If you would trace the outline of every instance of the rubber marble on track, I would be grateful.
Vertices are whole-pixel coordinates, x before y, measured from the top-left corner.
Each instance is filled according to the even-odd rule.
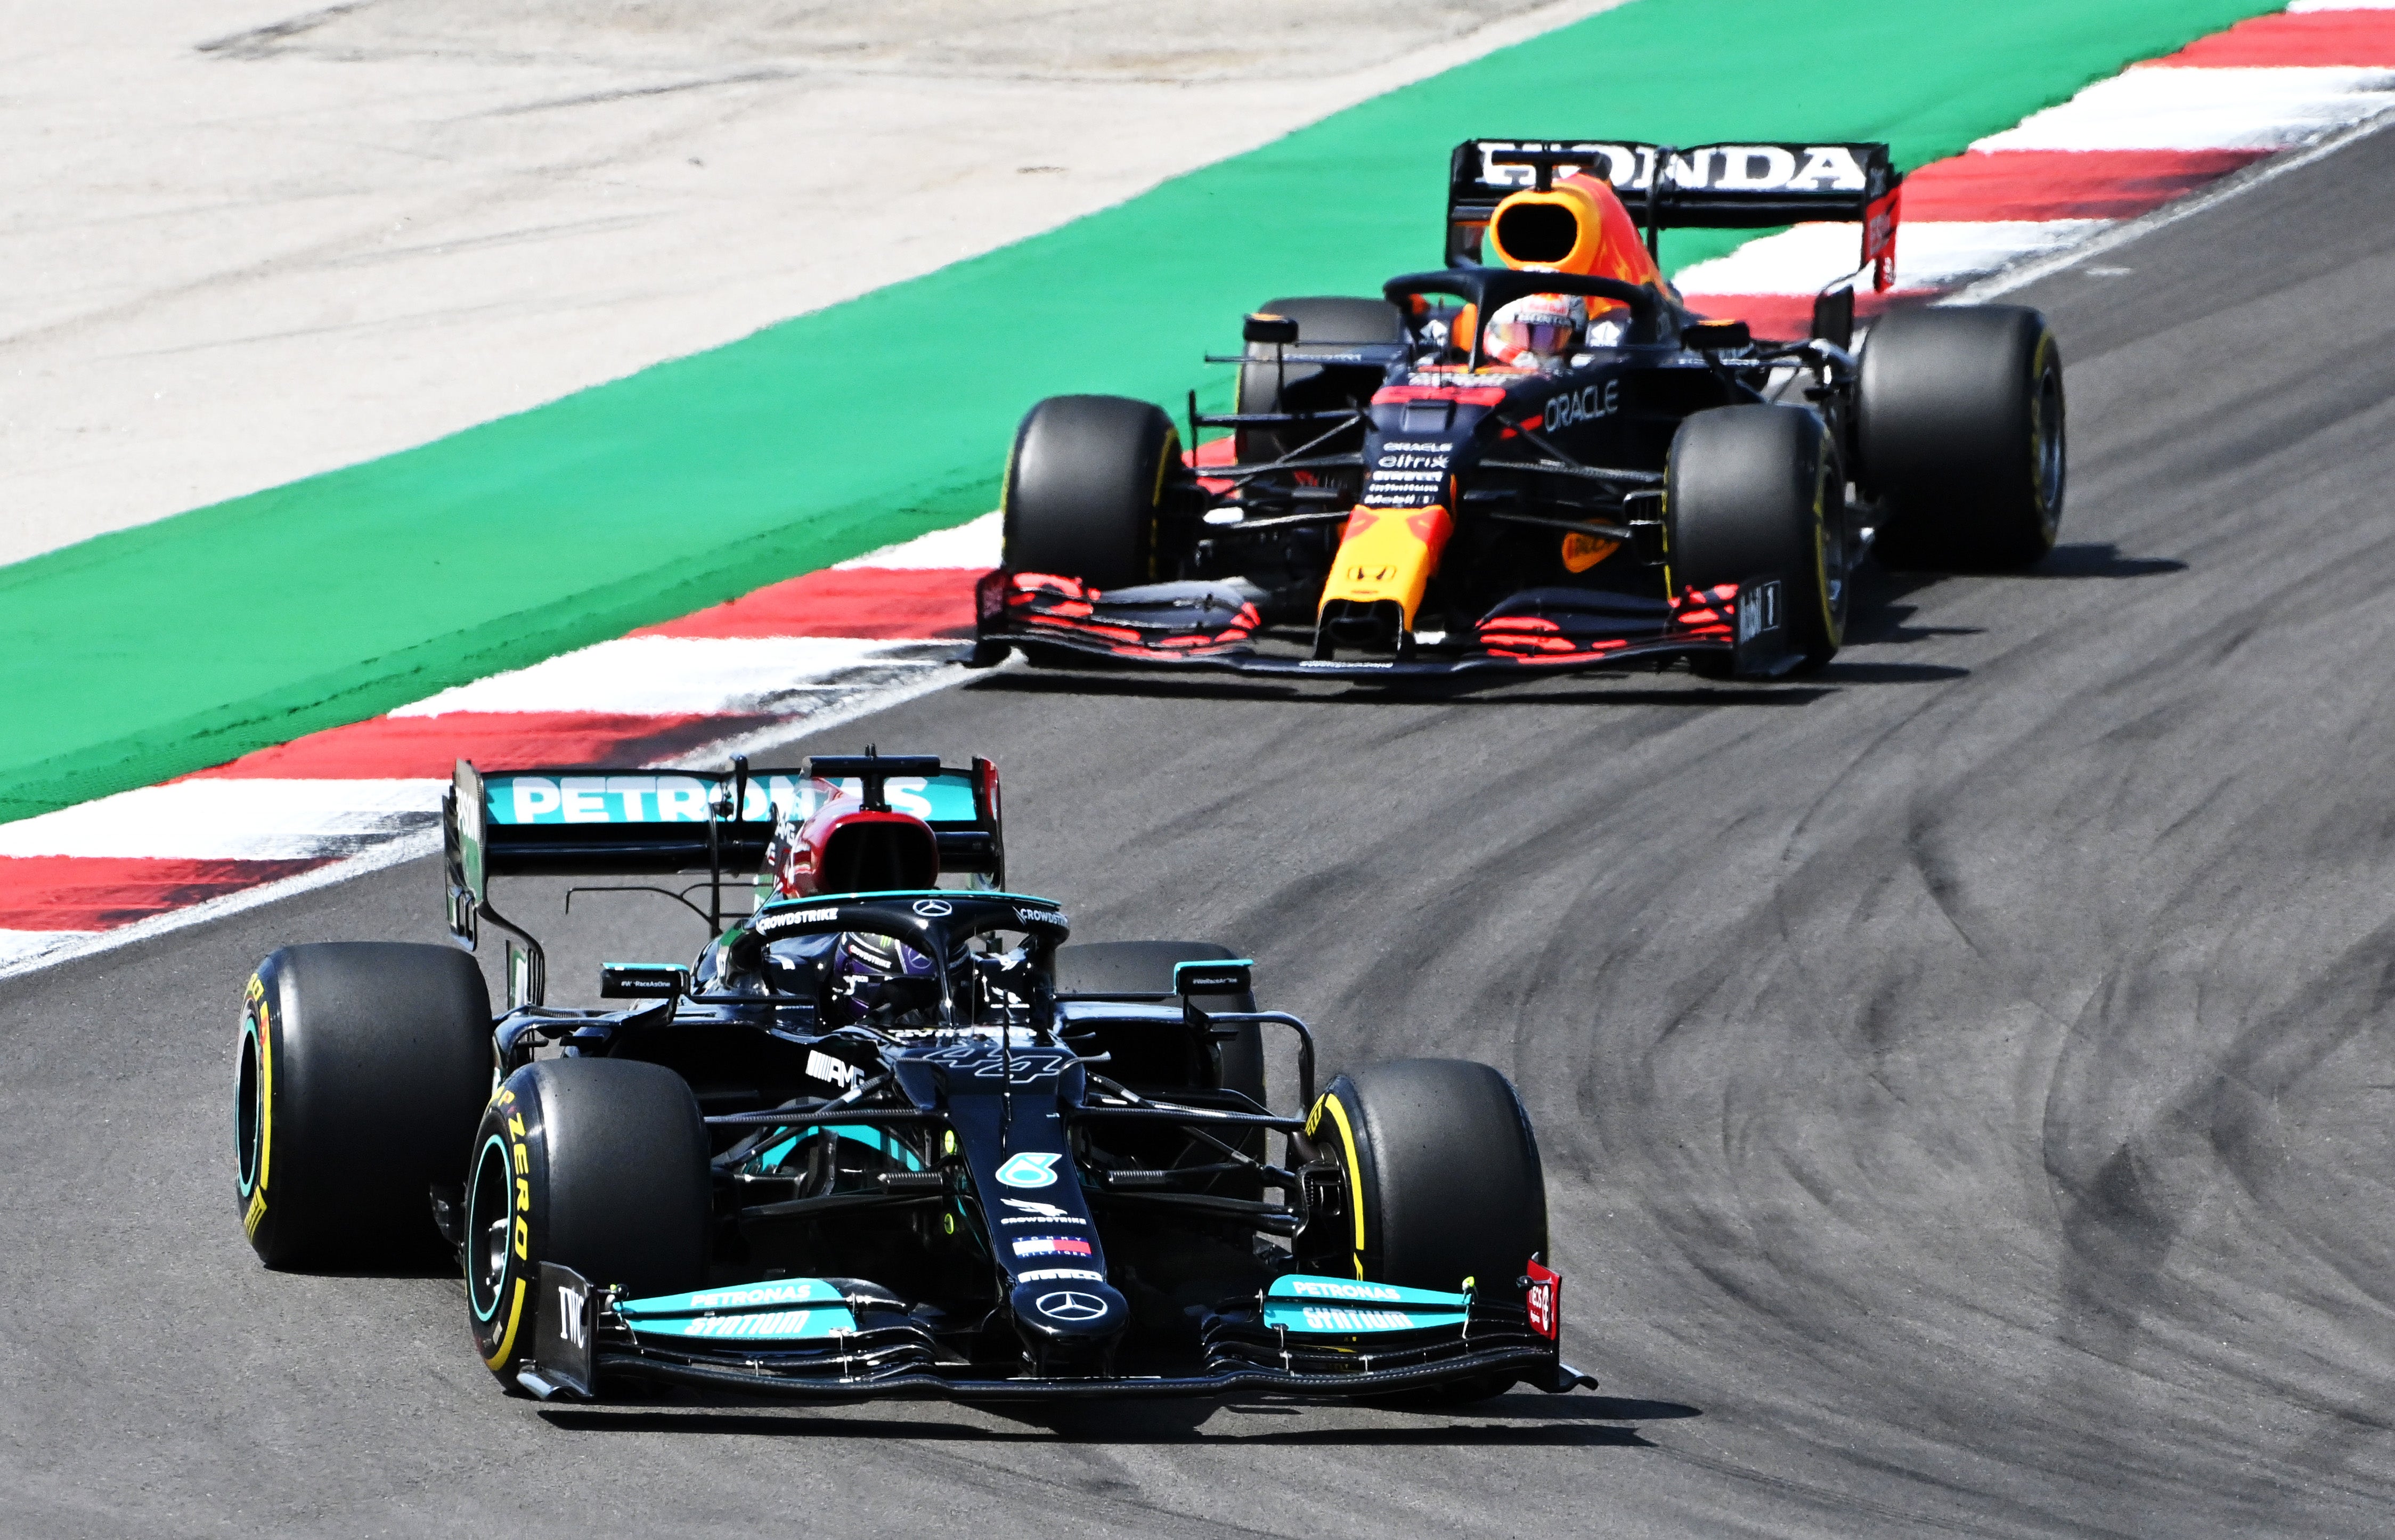
[[[1065,897],[1088,937],[1203,935],[1254,951],[1271,999],[1320,1023],[1330,1063],[1432,1050],[1489,1058],[1528,1092],[1546,1150],[1573,1359],[1604,1376],[1604,1396],[1515,1396],[1457,1414],[1245,1408],[1096,1409],[1051,1424],[946,1406],[543,1409],[496,1392],[468,1349],[458,1287],[446,1278],[322,1279],[263,1273],[240,1240],[226,1148],[233,1013],[245,969],[281,940],[435,935],[435,874],[422,863],[25,979],[0,992],[0,1134],[6,1159],[0,1529],[31,1533],[923,1533],[968,1516],[977,1533],[2383,1534],[2392,1495],[2395,1052],[2386,1029],[2395,941],[2395,830],[2381,767],[2395,761],[2395,543],[2382,513],[2395,470],[2395,365],[2381,322],[2395,293],[2395,132],[2384,132],[2035,286],[2071,359],[2075,474],[2065,547],[2034,577],[1873,580],[1853,648],[1818,683],[1742,692],[1671,675],[1570,682],[1432,701],[1009,670],[910,703],[837,739],[996,755],[1007,768],[1019,884]],[[586,902],[562,923],[553,977],[586,979],[599,956],[684,951],[694,927]]]

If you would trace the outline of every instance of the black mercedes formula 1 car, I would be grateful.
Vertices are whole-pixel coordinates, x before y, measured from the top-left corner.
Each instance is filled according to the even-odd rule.
[[[2033,310],[1991,305],[1891,310],[1854,352],[1855,285],[1866,272],[1884,288],[1891,273],[1901,181],[1882,144],[1716,144],[1681,151],[1636,143],[1470,140],[1453,153],[1445,268],[1391,279],[1380,297],[1275,299],[1246,321],[1239,380],[1233,414],[1186,416],[1190,445],[1210,427],[1230,434],[1186,456],[1171,417],[1149,403],[1085,394],[1041,401],[1020,426],[1005,477],[1003,564],[978,591],[979,661],[1021,649],[1036,661],[1162,664],[1276,674],[1369,677],[1586,667],[1682,657],[1704,670],[1759,678],[1823,666],[1841,646],[1855,565],[1874,547],[1909,565],[1994,569],[2033,564],[2054,545],[2065,485],[2062,369],[2053,332]],[[1810,338],[1766,343],[1740,320],[1700,318],[1683,304],[1653,259],[1661,230],[1848,219],[1864,227],[1858,272],[1817,299]],[[1528,303],[1570,335],[1554,352],[1501,350],[1491,331]]]
[[[320,942],[274,951],[247,986],[235,1115],[238,1201],[252,1245],[270,1267],[351,1265],[447,1244],[461,1265],[476,1350],[507,1386],[591,1398],[640,1380],[824,1399],[937,1394],[976,1399],[1213,1395],[1477,1399],[1522,1383],[1555,1393],[1594,1383],[1559,1359],[1561,1277],[1548,1266],[1546,1207],[1537,1143],[1514,1086],[1489,1066],[1444,1058],[1366,1065],[1317,1088],[1313,1036],[1296,1016],[1254,1008],[1250,963],[1218,946],[1169,942],[1073,945],[1057,903],[1007,892],[996,767],[867,753],[778,771],[699,774],[585,768],[480,773],[461,762],[444,812],[452,947]],[[490,881],[507,873],[657,878],[703,871],[695,888],[648,887],[700,912],[713,936],[693,964],[608,963],[600,991],[621,1008],[549,1007],[540,945],[491,907]],[[495,1018],[472,948],[485,928],[505,934],[508,1002]],[[1288,1035],[1296,1105],[1275,1111],[1266,1095],[1266,1029]],[[754,911],[724,921],[723,878],[759,873]]]

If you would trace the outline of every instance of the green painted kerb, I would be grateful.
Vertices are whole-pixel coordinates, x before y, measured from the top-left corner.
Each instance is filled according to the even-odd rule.
[[[1471,135],[1886,139],[1907,166],[1946,154],[2120,68],[2269,7],[2253,0],[2018,0],[2004,6],[1818,0],[1642,0],[1371,101],[1067,227],[702,353],[408,452],[110,536],[0,570],[0,821],[153,781],[590,643],[988,510],[1013,424],[1037,397],[1075,389],[1124,393],[1174,405],[1191,384],[1226,401],[1228,376],[1195,361],[1236,343],[1235,317],[1275,294],[1371,291],[1390,273],[1436,262],[1447,150]],[[949,355],[936,365],[893,362],[887,338],[921,335],[923,315],[939,314]],[[1732,237],[1687,234],[1666,255],[1677,265],[1726,249]]]

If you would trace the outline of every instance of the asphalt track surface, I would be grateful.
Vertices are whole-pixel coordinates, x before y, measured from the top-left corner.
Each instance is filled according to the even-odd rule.
[[[14,1533],[1012,1533],[2382,1534],[2395,1487],[2388,1406],[2395,1377],[2395,849],[2383,766],[2395,761],[2395,540],[2383,513],[2395,473],[2391,130],[2035,286],[2071,361],[2074,476],[2063,550],[2027,578],[1873,578],[1852,648],[1814,683],[1748,690],[1643,674],[1410,702],[1335,691],[1000,671],[814,743],[994,753],[1007,768],[1016,884],[1066,898],[1084,937],[1219,937],[1259,957],[1265,994],[1318,1023],[1332,1064],[1432,1051],[1489,1059],[1526,1091],[1543,1140],[1573,1358],[1606,1389],[1432,1414],[1243,1406],[1097,1409],[1047,1421],[915,1403],[826,1411],[738,1404],[556,1410],[499,1394],[468,1349],[459,1288],[447,1278],[314,1278],[261,1271],[235,1223],[228,1145],[233,1013],[245,970],[284,940],[436,936],[435,872],[420,863],[0,987],[0,1141],[8,1171],[0,1272],[0,1530]],[[549,922],[562,980],[586,980],[600,954],[686,952],[696,930],[614,899]]]

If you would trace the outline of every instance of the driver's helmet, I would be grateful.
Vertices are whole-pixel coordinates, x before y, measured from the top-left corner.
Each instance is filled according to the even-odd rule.
[[[1544,293],[1528,296],[1506,304],[1493,313],[1483,334],[1484,356],[1500,365],[1516,368],[1551,369],[1578,349],[1589,318],[1586,302],[1580,296]]]
[[[843,932],[833,949],[830,962],[831,1000],[849,1002],[859,1016],[880,1005],[883,981],[899,977],[932,977],[937,973],[933,958],[891,936],[868,932]]]

